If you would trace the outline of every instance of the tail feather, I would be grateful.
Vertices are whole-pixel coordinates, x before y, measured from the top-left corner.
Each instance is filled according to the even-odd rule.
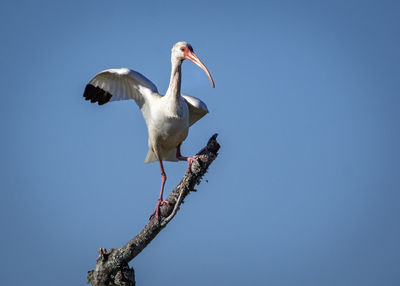
[[[157,158],[155,154],[152,150],[149,149],[149,150],[145,159],[144,163],[147,163],[145,164],[150,163],[158,160],[157,159]]]
[[[174,162],[178,161],[176,154],[177,149],[175,148],[166,153],[162,154],[162,160],[165,161],[170,161]],[[150,163],[156,161],[158,161],[158,159],[156,155],[153,151],[150,148],[145,159],[144,163]]]

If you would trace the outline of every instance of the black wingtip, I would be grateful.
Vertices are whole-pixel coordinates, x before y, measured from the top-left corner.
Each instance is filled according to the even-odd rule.
[[[87,84],[83,95],[84,98],[92,103],[98,103],[98,105],[102,105],[110,101],[110,100],[112,96],[109,92],[102,89],[91,84]]]

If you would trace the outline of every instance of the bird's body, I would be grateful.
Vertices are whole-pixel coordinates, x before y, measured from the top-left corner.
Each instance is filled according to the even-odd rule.
[[[188,134],[189,126],[189,112],[186,101],[181,96],[176,100],[170,100],[165,96],[154,102],[153,106],[151,106],[150,115],[145,117],[146,122],[148,129],[149,141],[148,139],[149,147],[149,151],[144,163],[156,161],[158,159],[172,161],[179,161],[176,157],[176,147],[185,140]]]
[[[207,106],[200,100],[194,97],[181,94],[181,64],[184,59],[189,59],[198,65],[206,72],[214,86],[212,78],[205,66],[201,62],[193,52],[192,47],[185,42],[179,42],[173,46],[171,58],[172,67],[169,87],[165,95],[161,97],[156,87],[152,82],[138,72],[126,68],[116,69],[110,69],[99,73],[87,85],[84,93],[84,97],[92,102],[96,102],[100,105],[116,100],[134,99],[139,107],[145,120],[148,130],[148,140],[149,150],[144,163],[156,161],[160,162],[162,181],[160,196],[154,214],[158,218],[159,207],[163,202],[162,197],[166,176],[163,167],[162,161],[170,161],[187,160],[190,167],[191,161],[196,161],[195,157],[183,157],[180,153],[180,145],[186,139],[190,126],[208,113]]]

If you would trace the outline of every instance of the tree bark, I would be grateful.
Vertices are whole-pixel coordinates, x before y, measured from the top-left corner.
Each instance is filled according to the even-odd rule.
[[[190,192],[195,191],[194,187],[200,183],[200,181],[210,165],[217,157],[220,146],[216,140],[217,134],[214,134],[209,140],[206,147],[199,152],[197,157],[199,164],[193,163],[191,169],[186,172],[181,181],[173,190],[167,198],[169,204],[164,204],[160,210],[160,219],[153,217],[147,224],[138,234],[122,247],[118,249],[110,249],[109,251],[100,247],[98,256],[94,270],[89,271],[87,276],[88,282],[95,286],[135,286],[135,274],[134,269],[129,267],[128,263],[138,255],[174,217],[184,199]]]

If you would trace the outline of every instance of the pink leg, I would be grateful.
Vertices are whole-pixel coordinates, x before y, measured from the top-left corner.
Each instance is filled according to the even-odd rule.
[[[183,161],[187,161],[188,163],[188,168],[189,172],[191,170],[191,166],[193,162],[196,162],[198,165],[199,163],[197,159],[197,155],[190,157],[185,157],[181,155],[180,147],[181,145],[180,143],[177,148],[177,152],[176,153],[177,159]]]
[[[164,171],[163,164],[161,160],[159,160],[161,172],[161,187],[159,199],[158,198],[156,208],[155,210],[148,219],[152,219],[155,215],[156,219],[159,219],[159,214],[160,208],[163,204],[167,203],[168,204],[170,203],[166,200],[163,200],[163,196],[164,186],[167,178],[165,173]]]

